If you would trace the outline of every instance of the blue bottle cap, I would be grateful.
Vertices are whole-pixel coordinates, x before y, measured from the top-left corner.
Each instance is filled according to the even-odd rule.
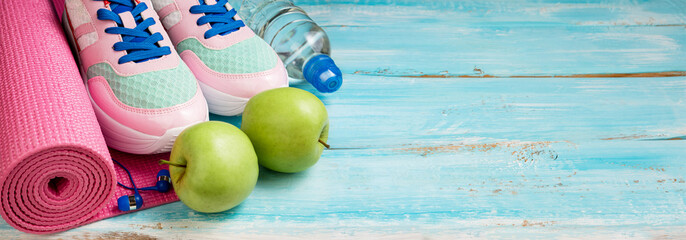
[[[325,93],[333,92],[339,89],[342,84],[342,74],[340,70],[329,56],[324,54],[320,54],[311,58],[305,65],[303,73],[306,80],[314,86],[319,91]]]

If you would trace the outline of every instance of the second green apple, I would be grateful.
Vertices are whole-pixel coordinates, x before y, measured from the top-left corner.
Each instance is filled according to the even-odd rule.
[[[250,139],[254,147],[260,165],[275,171],[290,173],[300,172],[314,165],[320,157],[328,139],[329,121],[325,106],[317,97],[306,91],[295,88],[277,88],[260,93],[250,99],[245,108],[242,118],[241,128]]]

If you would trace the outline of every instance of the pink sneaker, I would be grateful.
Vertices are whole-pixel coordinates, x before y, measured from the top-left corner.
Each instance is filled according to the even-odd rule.
[[[245,26],[235,10],[224,0],[151,0],[164,26],[181,57],[195,75],[208,102],[210,112],[228,116],[241,114],[249,98],[262,91],[270,89],[288,86],[287,73],[281,61],[272,48],[249,28]]]
[[[79,60],[82,75],[108,146],[121,151],[138,154],[150,154],[170,151],[176,136],[186,127],[208,120],[207,103],[192,72],[176,53],[156,14],[148,0],[66,0],[64,18],[65,29]]]

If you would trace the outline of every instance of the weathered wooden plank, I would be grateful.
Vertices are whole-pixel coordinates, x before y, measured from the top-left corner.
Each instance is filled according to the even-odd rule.
[[[592,140],[620,138],[648,139],[674,137],[686,135],[686,108],[683,101],[686,91],[686,77],[666,78],[555,79],[423,79],[349,76],[349,84],[340,93],[321,97],[328,107],[332,124],[331,134],[339,141],[334,146],[348,148],[396,146],[403,144],[424,143],[446,144],[456,141],[474,141],[479,142],[505,140],[538,141],[565,141],[580,142]]]
[[[686,11],[686,1],[437,1],[298,1],[325,29],[332,39],[333,55],[345,73],[391,76],[485,76],[542,76],[584,74],[661,72],[686,70]]]

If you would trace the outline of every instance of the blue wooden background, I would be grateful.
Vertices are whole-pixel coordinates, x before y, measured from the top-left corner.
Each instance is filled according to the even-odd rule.
[[[211,214],[196,213],[179,202],[102,221],[59,234],[44,236],[26,235],[0,222],[0,236],[24,239],[96,239],[119,238],[147,239],[278,238],[402,238],[406,239],[465,238],[650,238],[686,238],[686,37],[686,1],[605,1],[500,0],[474,1],[389,0],[331,1],[296,0],[329,33],[334,57],[345,75],[344,86],[334,94],[318,95],[328,108],[331,126],[329,142],[334,148],[325,152],[317,165],[301,174],[281,174],[262,169],[256,189],[243,204],[225,213]],[[239,125],[240,118],[213,117]],[[297,83],[293,86],[316,92],[307,84]]]

